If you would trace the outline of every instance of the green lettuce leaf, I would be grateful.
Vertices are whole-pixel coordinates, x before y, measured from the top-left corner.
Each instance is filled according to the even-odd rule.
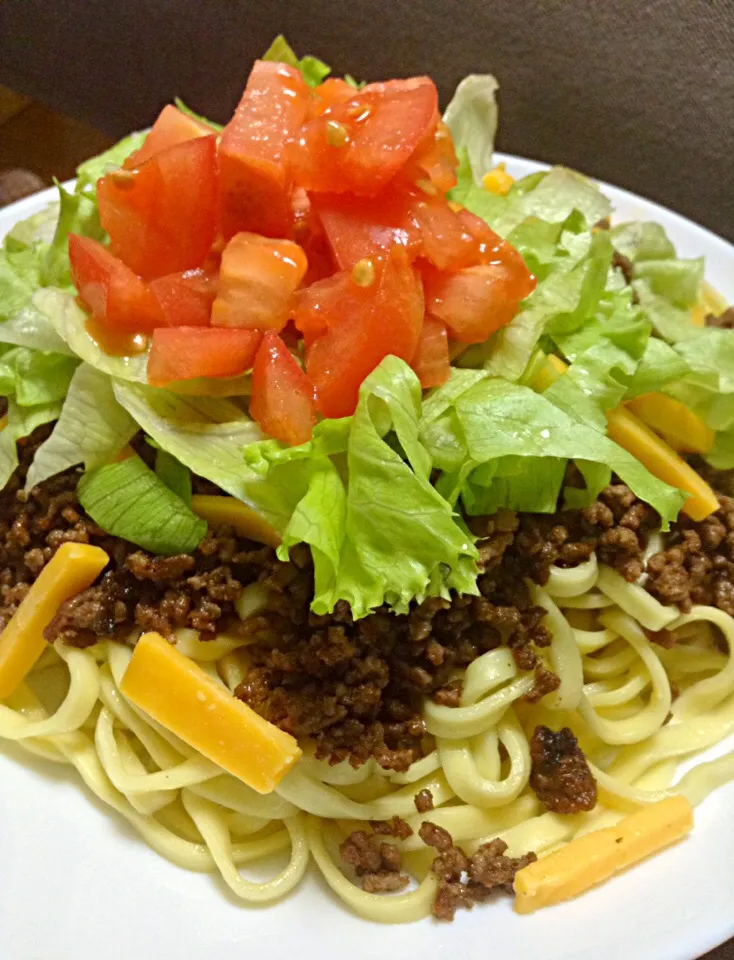
[[[423,426],[421,438],[436,465],[456,477],[453,488],[457,497],[474,467],[506,457],[574,459],[597,463],[616,472],[640,498],[646,501],[660,514],[664,529],[677,516],[684,499],[682,493],[652,476],[642,464],[598,430],[579,422],[547,399],[529,389],[498,378],[487,378],[462,393],[441,417]],[[455,454],[461,449],[461,461]]]
[[[31,302],[11,318],[0,325],[0,343],[28,348],[40,351],[66,355],[72,357],[74,353],[67,343],[57,334],[53,324],[47,315],[41,311]]]
[[[224,129],[222,125],[215,122],[195,112],[184,103],[180,98],[176,97],[174,102],[176,106],[180,111],[201,123],[212,128],[215,131],[220,132]]]
[[[473,74],[465,77],[459,84],[443,115],[443,119],[451,131],[457,149],[465,150],[475,180],[479,180],[491,168],[494,143],[498,121],[498,109],[496,99],[498,84],[495,78],[488,74],[483,75]]]
[[[190,507],[192,502],[192,490],[191,471],[166,450],[158,449],[156,453],[155,472],[159,479],[174,493]]]
[[[654,332],[660,337],[670,343],[676,343],[697,338],[701,333],[701,328],[696,327],[692,322],[688,309],[682,309],[671,302],[667,297],[654,293],[647,281],[643,279],[633,280],[632,285],[637,295],[641,306],[651,322]]]
[[[339,598],[349,602],[357,619],[385,602],[397,611],[406,611],[411,600],[429,595],[447,596],[450,589],[476,594],[476,550],[472,537],[454,515],[451,507],[430,482],[431,460],[418,435],[422,391],[415,375],[403,361],[388,356],[363,382],[355,415],[330,427],[327,420],[317,426],[312,441],[302,447],[289,449],[270,441],[247,450],[247,464],[252,467],[260,455],[259,470],[268,465],[263,477],[265,484],[273,480],[301,493],[284,532],[280,556],[287,557],[289,547],[302,541],[310,544],[314,555],[316,588],[312,608],[317,613],[329,612]],[[342,479],[345,466],[348,484]]]
[[[66,355],[32,350],[25,347],[9,347],[0,357],[0,395],[7,396],[13,395],[20,406],[27,407],[50,403],[63,399],[78,363],[76,359]]]
[[[100,224],[96,200],[81,192],[70,193],[57,181],[60,198],[58,221],[53,239],[43,259],[41,281],[43,286],[72,287],[68,250],[68,238],[70,233],[75,233],[100,241],[104,239],[106,235]]]
[[[657,337],[650,337],[647,342],[644,353],[628,385],[625,395],[625,399],[630,399],[639,395],[655,391],[659,391],[669,384],[682,379],[690,372],[689,364],[675,349]]]
[[[137,424],[116,400],[110,378],[86,364],[80,364],[73,377],[58,420],[50,437],[39,447],[27,475],[26,490],[75,465],[83,464],[89,471],[108,462],[125,446],[138,430]]]
[[[4,488],[18,465],[17,441],[30,435],[37,427],[54,420],[58,417],[61,407],[59,403],[46,404],[34,407],[22,408],[11,397],[8,401],[7,424],[0,432],[0,489]]]
[[[159,448],[169,453],[193,472],[210,480],[232,495],[253,506],[258,505],[249,491],[249,484],[262,495],[261,500],[268,505],[263,514],[277,529],[282,530],[292,511],[293,503],[291,491],[263,485],[259,475],[244,468],[241,449],[264,439],[261,430],[234,401],[222,398],[177,395],[166,390],[122,381],[114,381],[114,392],[118,401]]]
[[[128,157],[142,146],[148,134],[148,130],[143,130],[128,135],[106,151],[82,163],[77,169],[77,192],[87,192],[95,186],[98,179],[111,170],[118,169]]]
[[[119,462],[106,465],[86,473],[80,479],[77,490],[79,502],[92,519],[111,535],[120,537],[154,553],[168,555],[190,552],[196,548],[206,534],[208,524],[193,513],[180,497],[176,496],[137,455]]]
[[[703,257],[695,260],[674,259],[637,261],[634,266],[633,277],[637,280],[645,281],[648,287],[653,294],[663,297],[676,307],[683,309],[692,307],[698,302],[703,279],[704,265]]]
[[[277,36],[261,59],[268,61],[281,62],[300,70],[309,86],[314,87],[319,85],[331,72],[331,68],[316,57],[308,56],[299,59],[282,34]]]
[[[618,252],[629,259],[633,264],[647,260],[663,260],[675,257],[676,253],[674,246],[668,238],[663,227],[655,222],[630,221],[618,224],[611,228],[609,232],[615,248]]]
[[[56,288],[50,287],[38,290],[32,300],[32,305],[47,318],[53,328],[76,356],[102,373],[119,379],[143,382],[147,382],[147,352],[128,357],[116,356],[105,353],[87,331],[86,324],[87,316],[77,303],[74,294]]]

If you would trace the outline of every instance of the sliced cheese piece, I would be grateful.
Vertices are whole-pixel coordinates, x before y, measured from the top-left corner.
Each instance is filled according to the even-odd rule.
[[[155,632],[142,635],[136,646],[121,684],[122,693],[146,713],[203,755],[263,795],[272,792],[282,778],[301,756],[301,750],[293,737],[261,717]]]
[[[90,586],[110,560],[106,552],[96,546],[67,542],[62,545],[41,572],[0,636],[0,700],[12,694],[33,667],[47,645],[43,633],[63,602]]]
[[[210,495],[193,495],[191,504],[193,512],[213,526],[230,525],[240,535],[276,548],[281,542],[280,535],[267,521],[247,505],[233,497]]]
[[[8,418],[7,414],[6,414],[1,417],[0,418],[0,432],[6,427],[8,422]]]
[[[654,476],[690,494],[683,505],[682,510],[696,521],[701,521],[719,508],[718,500],[713,490],[669,445],[633,414],[622,406],[607,412],[608,436],[642,462]]]
[[[700,521],[718,509],[718,500],[712,488],[661,438],[623,405],[607,412],[608,436],[644,464],[654,476],[690,494],[681,509],[695,520]],[[531,385],[537,392],[543,392],[567,369],[567,365],[555,355],[549,355],[545,363],[533,377]]]
[[[696,453],[705,454],[714,446],[715,434],[695,413],[678,400],[661,393],[657,392],[640,395],[627,402],[624,406],[666,440],[675,451],[681,453]]]
[[[693,808],[685,797],[671,797],[647,806],[622,819],[614,826],[591,832],[571,842],[566,846],[518,871],[514,883],[516,912],[523,914],[573,898],[644,858],[663,849],[687,834],[693,828]]]

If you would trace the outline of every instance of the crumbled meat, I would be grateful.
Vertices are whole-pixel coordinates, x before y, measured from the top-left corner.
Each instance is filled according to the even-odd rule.
[[[394,815],[389,821],[371,821],[370,825],[374,833],[384,835],[395,837],[402,840],[406,839],[412,835],[413,831],[409,824],[403,818]]]
[[[419,813],[424,813],[432,810],[434,805],[432,792],[428,789],[424,788],[417,793],[414,798],[414,803],[416,808]]]
[[[698,523],[683,513],[669,534],[665,549],[649,558],[646,569],[648,576],[646,586],[649,592],[664,604],[675,604],[687,613],[695,603],[717,607],[730,615],[734,615],[734,497],[719,495],[719,510]],[[719,489],[727,484],[718,471],[705,477]]]
[[[650,641],[666,649],[672,649],[676,644],[676,638],[674,633],[665,629],[657,631],[645,630],[644,632]]]
[[[612,266],[620,270],[622,273],[627,284],[631,284],[633,277],[633,263],[629,258],[615,250],[612,257]]]
[[[705,321],[706,326],[714,327],[722,329],[734,329],[734,307],[729,307],[718,316],[712,313],[706,314]]]
[[[537,703],[546,695],[558,689],[561,682],[559,677],[553,672],[549,670],[541,663],[536,669],[535,674],[535,680],[533,686],[523,699],[531,703]]]
[[[459,907],[471,909],[476,902],[484,902],[496,892],[513,893],[512,887],[517,871],[535,861],[536,855],[531,853],[519,858],[506,857],[507,844],[498,838],[482,845],[470,858],[455,844],[449,832],[430,821],[424,821],[419,831],[419,835],[426,845],[433,847],[440,855],[434,859],[431,870],[439,877],[439,884],[433,907],[433,914],[439,919],[451,921]]]
[[[597,786],[585,756],[581,750],[575,737],[568,727],[556,732],[545,726],[539,726],[535,729],[531,742],[531,764],[530,785],[540,800],[553,812],[567,814],[592,810],[597,803]]]
[[[156,630],[169,637],[181,626],[196,629],[203,639],[214,637],[222,625],[247,635],[252,666],[236,694],[260,714],[300,738],[313,738],[317,756],[336,763],[346,759],[356,767],[373,757],[382,768],[403,771],[435,747],[422,716],[425,698],[450,707],[460,706],[463,669],[481,654],[506,644],[520,670],[536,672],[528,699],[535,701],[557,687],[558,678],[544,666],[538,652],[551,642],[543,608],[533,604],[526,580],[546,583],[552,566],[568,567],[586,561],[594,552],[629,580],[637,579],[650,532],[659,525],[658,517],[623,484],[614,481],[588,508],[538,516],[501,509],[494,516],[466,518],[477,538],[480,557],[479,595],[428,599],[398,617],[383,607],[355,623],[344,600],[328,615],[315,615],[309,608],[313,593],[313,568],[310,550],[303,544],[293,549],[289,563],[277,560],[272,549],[244,540],[226,527],[208,535],[194,553],[160,558],[105,533],[84,515],[75,495],[80,470],[67,471],[25,494],[22,486],[32,456],[51,428],[44,427],[18,445],[20,466],[0,496],[0,627],[7,623],[33,582],[60,544],[67,541],[98,544],[110,554],[110,565],[96,584],[62,605],[46,631],[47,639],[85,647],[100,636],[126,640],[136,629]],[[734,613],[734,500],[722,495],[719,513],[696,525],[685,516],[673,528],[665,551],[649,561],[647,588],[665,603],[708,603]],[[236,617],[235,604],[243,587],[258,581],[269,591],[269,607],[242,625]],[[217,493],[216,488],[196,476],[193,481],[196,492]],[[714,487],[734,491],[734,480],[719,473]],[[571,466],[565,479],[568,486],[584,485],[579,473]],[[133,441],[141,455],[150,459],[153,450],[143,441]]]
[[[362,830],[358,830],[351,833],[340,846],[340,855],[344,863],[352,867],[357,875],[362,881],[362,888],[369,893],[391,892],[403,889],[409,882],[409,877],[401,873],[401,859],[399,850],[395,845],[382,841],[378,832],[368,833]]]

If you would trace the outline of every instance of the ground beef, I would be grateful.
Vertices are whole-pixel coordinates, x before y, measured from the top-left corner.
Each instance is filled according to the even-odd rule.
[[[475,903],[484,902],[497,892],[513,893],[513,884],[516,872],[537,859],[534,852],[519,858],[506,857],[507,844],[499,838],[483,844],[470,858],[460,847],[455,845],[449,831],[426,820],[421,826],[419,834],[424,843],[436,849],[439,855],[434,859],[431,870],[439,877],[439,884],[432,912],[438,919],[452,921],[457,908],[471,909]]]
[[[597,803],[597,786],[586,759],[570,729],[566,728],[556,732],[545,726],[539,726],[535,729],[531,742],[531,766],[530,785],[540,800],[553,812],[567,814],[592,810]]]
[[[719,315],[709,313],[705,318],[706,326],[715,327],[722,329],[734,329],[734,306],[728,308]]]
[[[101,531],[82,511],[74,493],[81,471],[72,469],[25,494],[22,488],[28,465],[50,427],[43,427],[19,446],[20,467],[0,496],[0,627],[7,623],[37,575],[61,543],[71,541],[100,545],[112,561],[98,582],[63,605],[45,632],[47,639],[85,647],[100,636],[126,639],[134,629],[156,630],[169,637],[179,627],[193,627],[204,639],[233,624],[248,637],[252,668],[236,693],[260,714],[300,738],[313,738],[318,756],[334,763],[347,759],[356,766],[373,757],[382,768],[403,771],[434,747],[421,714],[426,696],[450,708],[460,705],[461,681],[456,675],[480,655],[506,644],[521,671],[534,671],[535,681],[527,699],[535,702],[558,687],[558,679],[545,665],[540,653],[551,641],[543,608],[533,605],[526,580],[546,583],[552,564],[568,568],[586,560],[594,552],[629,580],[638,578],[650,531],[658,526],[658,517],[623,484],[611,483],[588,508],[547,515],[519,514],[509,510],[467,521],[478,538],[480,560],[479,595],[426,600],[398,617],[384,608],[354,623],[348,604],[340,601],[329,616],[317,616],[308,609],[313,595],[313,570],[310,552],[303,544],[292,551],[289,563],[277,561],[273,550],[243,539],[224,527],[209,535],[192,554],[158,558]],[[697,525],[685,517],[674,527],[667,552],[651,561],[649,588],[665,602],[706,602],[734,612],[733,502],[724,498],[717,516]],[[269,591],[269,608],[241,625],[235,615],[235,604],[244,586],[258,581]],[[193,477],[197,492],[217,492],[212,485]],[[140,440],[135,447],[149,460],[154,451]],[[571,468],[565,482],[572,487],[581,483]]]
[[[434,805],[432,792],[428,789],[424,788],[415,795],[414,802],[417,812],[424,813],[432,810]]]
[[[368,833],[362,829],[351,833],[340,846],[340,854],[343,862],[352,867],[362,883],[362,888],[368,893],[394,892],[408,885],[409,877],[401,872],[401,857],[397,846],[383,841],[380,835],[391,832],[382,830]]]
[[[665,549],[649,558],[647,565],[648,579],[646,585],[649,592],[664,604],[675,604],[687,613],[693,604],[703,604],[717,607],[730,615],[734,615],[734,498],[721,495],[719,499],[719,511],[697,523],[682,513],[669,535]]]
[[[612,257],[612,266],[620,270],[622,273],[627,284],[631,284],[633,277],[633,272],[634,266],[631,260],[627,257],[615,250]]]
[[[133,628],[154,629],[168,636],[178,627],[191,627],[213,637],[220,624],[235,617],[234,604],[245,584],[272,576],[275,568],[290,570],[292,564],[279,564],[272,550],[237,537],[225,528],[207,537],[193,554],[158,558],[102,531],[80,510],[75,491],[81,470],[71,469],[26,493],[23,489],[27,469],[38,446],[48,437],[51,427],[43,426],[29,438],[18,443],[20,466],[0,495],[0,629],[5,626],[35,578],[64,541],[99,545],[108,553],[112,561],[98,583],[63,604],[45,632],[47,639],[82,647],[93,643],[98,636],[125,637]]]

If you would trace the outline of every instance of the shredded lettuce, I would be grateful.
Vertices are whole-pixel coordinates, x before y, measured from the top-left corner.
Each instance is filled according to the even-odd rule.
[[[224,398],[185,396],[145,385],[115,380],[114,392],[118,401],[145,432],[162,449],[170,453],[193,472],[210,480],[232,495],[252,505],[254,500],[248,493],[248,480],[253,479],[257,488],[260,480],[253,474],[251,478],[243,466],[242,449],[264,438],[261,430],[234,401]],[[273,525],[281,529],[290,515],[292,503],[283,508],[280,503],[282,492],[274,489],[270,493],[269,509],[262,512]]]
[[[196,548],[206,534],[207,524],[194,514],[182,499],[169,489],[155,473],[149,469],[139,456],[135,455],[120,462],[105,465],[83,475],[78,484],[77,492],[81,505],[93,520],[107,532],[158,554],[170,555],[190,552]]]
[[[54,330],[76,356],[100,372],[116,378],[147,383],[147,353],[130,356],[117,356],[106,353],[88,332],[86,327],[87,315],[79,306],[73,294],[54,287],[39,289],[33,297],[32,305],[47,318]]]
[[[26,490],[75,465],[82,464],[89,470],[105,464],[115,457],[139,429],[137,424],[116,400],[110,379],[87,364],[80,364],[73,377],[58,420],[51,435],[38,449],[28,472]]]
[[[491,75],[472,74],[465,77],[458,85],[452,99],[444,112],[443,119],[451,131],[456,149],[465,150],[474,178],[478,181],[491,168],[494,143],[498,121],[498,109],[496,100],[497,80]]]

